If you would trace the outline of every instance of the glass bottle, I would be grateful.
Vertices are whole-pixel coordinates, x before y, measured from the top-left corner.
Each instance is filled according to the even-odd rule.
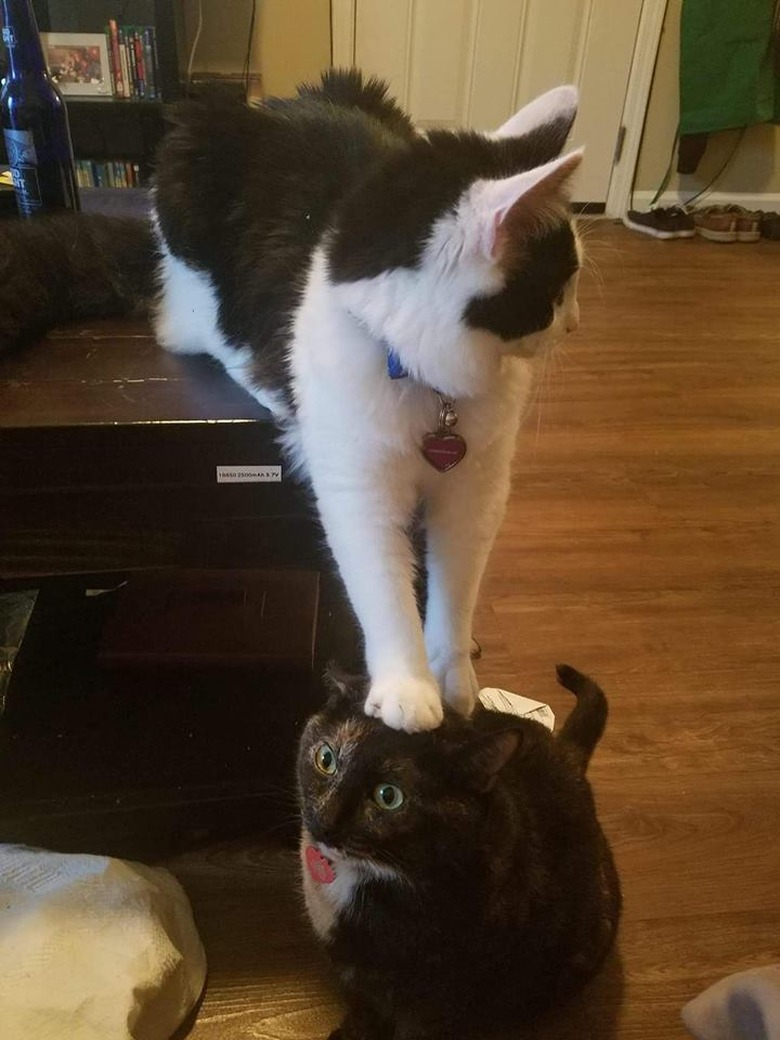
[[[4,23],[2,34],[9,56],[9,71],[0,95],[0,117],[20,215],[27,217],[44,211],[80,209],[66,107],[61,94],[48,72],[31,0],[2,0]]]

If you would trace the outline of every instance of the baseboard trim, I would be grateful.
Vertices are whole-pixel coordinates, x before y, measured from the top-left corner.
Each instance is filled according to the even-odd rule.
[[[761,210],[780,211],[780,193],[753,193],[721,192],[713,191],[695,202],[694,205],[738,205],[751,210]],[[685,204],[692,195],[691,191],[685,192],[665,192],[659,200],[658,205],[663,206],[669,206]],[[633,208],[640,210],[647,210],[655,195],[654,191],[634,191],[633,196]]]

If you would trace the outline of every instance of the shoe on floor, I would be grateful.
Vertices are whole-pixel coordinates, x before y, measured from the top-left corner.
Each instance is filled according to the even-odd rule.
[[[737,205],[728,206],[710,206],[694,211],[693,216],[697,231],[702,237],[719,242],[757,242],[761,236],[760,215]]]
[[[737,241],[744,242],[757,242],[761,237],[761,218],[760,213],[746,210],[742,210],[735,214],[736,218],[736,225]]]
[[[660,239],[683,238],[689,238],[695,236],[696,230],[692,217],[681,207],[658,207],[645,212],[630,209],[623,217],[624,226]]]
[[[780,240],[780,213],[769,211],[764,211],[760,213],[760,231],[761,237],[770,240],[776,241]]]

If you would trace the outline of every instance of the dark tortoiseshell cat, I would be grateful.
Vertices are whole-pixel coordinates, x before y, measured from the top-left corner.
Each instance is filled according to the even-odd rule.
[[[620,886],[609,847],[600,827],[585,770],[606,722],[607,700],[598,685],[568,666],[558,666],[559,682],[577,695],[577,704],[556,738],[537,722],[479,708],[470,720],[448,711],[439,730],[413,734],[395,731],[362,713],[363,683],[340,682],[323,710],[309,721],[300,742],[298,772],[303,828],[301,846],[305,900],[310,920],[341,976],[348,1007],[346,1018],[330,1040],[451,1040],[538,1010],[576,989],[596,972],[613,943],[620,911]]]

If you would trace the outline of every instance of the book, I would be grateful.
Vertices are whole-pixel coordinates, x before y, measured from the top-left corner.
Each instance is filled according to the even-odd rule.
[[[110,19],[108,23],[108,34],[110,62],[113,78],[115,94],[120,97],[125,97],[125,83],[119,49],[118,27],[115,19]]]
[[[138,73],[136,63],[136,57],[133,31],[130,26],[124,27],[125,45],[129,70],[131,86],[131,96],[134,100],[139,98],[138,83]]]
[[[140,170],[138,165],[124,160],[112,162],[101,162],[94,160],[79,159],[75,162],[77,183],[79,187],[87,188],[96,187],[108,187],[118,189],[140,187]]]
[[[127,55],[125,43],[124,31],[120,26],[118,29],[118,46],[120,63],[122,72],[124,92],[122,96],[129,99],[132,96],[130,72],[127,60]]]
[[[154,29],[148,26],[143,28],[142,32],[144,56],[144,64],[146,75],[147,97],[151,100],[157,100],[156,76],[157,72],[155,65],[154,49],[153,44]]]
[[[115,19],[109,19],[105,31],[107,43],[109,70],[114,96],[121,98],[158,101],[162,100],[155,28],[151,26],[134,26],[118,25]]]
[[[138,96],[142,99],[146,97],[146,74],[144,58],[143,44],[139,30],[135,28],[132,35],[134,52],[136,65],[138,89]]]

